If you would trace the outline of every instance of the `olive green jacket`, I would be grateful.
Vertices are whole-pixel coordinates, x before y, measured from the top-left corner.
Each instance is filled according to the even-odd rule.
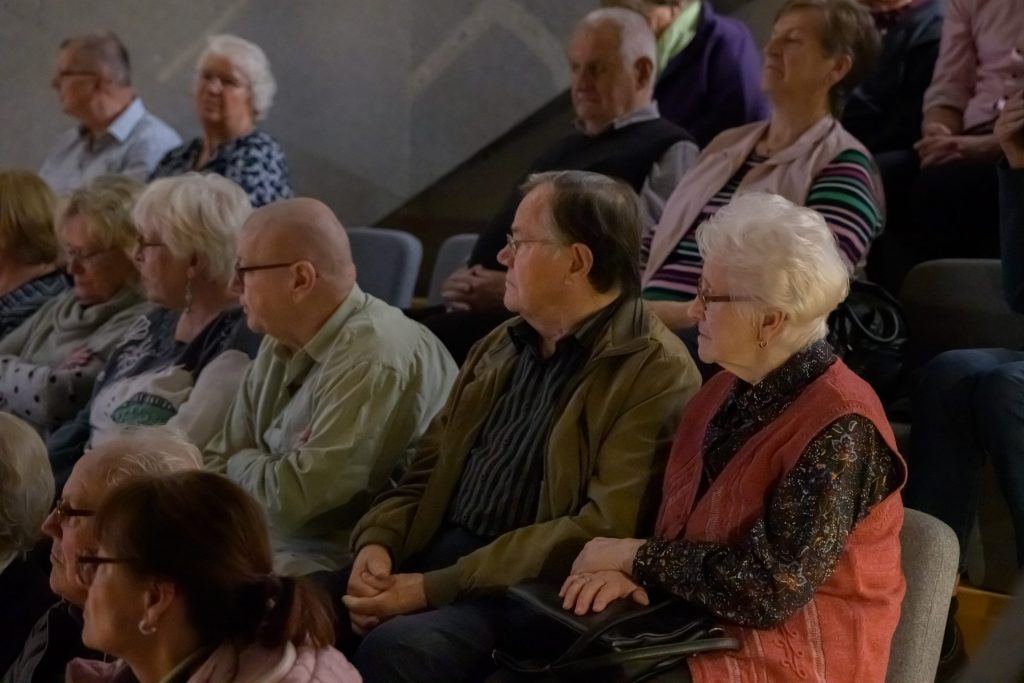
[[[583,544],[595,536],[628,537],[651,529],[659,502],[661,476],[680,410],[699,387],[700,375],[682,342],[646,310],[641,300],[625,300],[600,333],[581,372],[571,381],[550,430],[536,523],[500,535],[487,545],[459,559],[453,566],[425,574],[426,599],[435,608],[464,596],[494,591],[535,578],[562,581]],[[410,467],[396,488],[381,495],[355,528],[351,538],[353,551],[374,543],[388,548],[398,568],[405,559],[428,546],[443,525],[469,453],[481,429],[505,387],[518,355],[506,329],[521,319],[515,318],[491,333],[472,350],[443,409],[419,442]]]

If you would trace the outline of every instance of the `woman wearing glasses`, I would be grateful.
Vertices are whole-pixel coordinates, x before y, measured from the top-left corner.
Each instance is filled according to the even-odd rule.
[[[3,607],[3,617],[0,621],[0,672],[6,671],[17,655],[32,626],[54,601],[47,584],[45,571],[27,556],[40,537],[40,526],[47,515],[54,496],[54,481],[48,465],[45,448],[40,438],[30,426],[13,416],[0,412],[0,603]]]
[[[111,356],[89,403],[77,416],[52,433],[46,440],[55,474],[60,484],[88,444],[95,446],[127,426],[171,424],[196,444],[205,444],[220,427],[237,390],[241,377],[258,350],[260,338],[248,330],[234,290],[235,236],[252,210],[246,194],[235,183],[216,175],[191,174],[154,181],[141,196],[132,214],[138,229],[134,255],[146,296],[157,308],[136,320]]]
[[[789,681],[814,671],[834,682],[880,683],[884,680],[891,637],[897,624],[904,587],[900,562],[901,496],[905,468],[876,394],[838,359],[824,340],[827,314],[846,296],[849,275],[833,236],[820,215],[774,195],[754,193],[739,197],[699,228],[696,240],[705,265],[697,297],[689,306],[698,328],[700,358],[726,369],[708,381],[686,407],[669,458],[655,535],[648,539],[595,539],[585,546],[562,589],[565,606],[579,614],[600,610],[616,599],[648,600],[648,591],[664,592],[706,606],[742,641],[739,651],[693,657],[688,666],[693,681],[745,680]]]
[[[88,399],[95,379],[121,336],[134,319],[148,308],[137,286],[138,275],[129,255],[136,235],[130,212],[142,185],[124,176],[101,176],[74,192],[58,211],[58,239],[74,288],[51,299],[23,324],[0,340],[0,409],[19,416],[43,433],[72,418]]]
[[[187,472],[159,478],[140,478],[125,482],[102,502],[94,520],[99,551],[77,557],[82,579],[90,586],[84,612],[83,643],[121,659],[115,663],[76,660],[69,665],[67,680],[72,683],[119,681],[179,683],[205,681],[287,683],[356,683],[362,680],[350,663],[333,647],[333,616],[325,598],[303,579],[278,576],[273,572],[271,549],[263,509],[240,488],[220,475],[204,472]]]
[[[153,173],[152,178],[172,176],[192,171],[219,173],[244,188],[255,208],[292,195],[286,158],[276,140],[257,128],[257,122],[265,118],[272,104],[276,86],[266,55],[257,45],[233,35],[215,35],[210,37],[197,65],[195,105],[203,135],[167,153]]]

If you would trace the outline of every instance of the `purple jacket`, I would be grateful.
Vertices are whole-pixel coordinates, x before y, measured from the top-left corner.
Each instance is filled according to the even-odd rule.
[[[702,148],[722,130],[769,118],[770,106],[760,87],[761,54],[749,29],[739,20],[716,15],[706,0],[702,4],[695,36],[690,43],[668,63],[655,87],[654,96],[662,116],[690,132]]]

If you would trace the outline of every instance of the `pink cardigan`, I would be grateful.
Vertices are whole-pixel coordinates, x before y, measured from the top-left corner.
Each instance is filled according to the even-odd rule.
[[[363,683],[360,674],[342,654],[333,648],[315,650],[308,647],[296,648],[289,644],[282,649],[274,651],[253,647],[240,651],[230,645],[221,646],[187,679],[188,683]],[[109,663],[80,659],[69,662],[66,679],[68,683],[134,683],[136,679],[129,668],[121,661]]]
[[[681,240],[691,229],[710,199],[721,189],[742,165],[766,131],[769,123],[764,121],[727,130],[714,138],[683,177],[666,204],[663,214],[653,233],[649,256],[642,272],[642,284],[646,286]],[[872,159],[871,154],[831,116],[826,116],[812,126],[791,145],[777,152],[746,174],[736,193],[768,192],[780,195],[803,206],[811,185],[821,170],[843,151],[855,149]],[[884,206],[882,183],[876,172],[874,183],[876,204],[881,210]]]

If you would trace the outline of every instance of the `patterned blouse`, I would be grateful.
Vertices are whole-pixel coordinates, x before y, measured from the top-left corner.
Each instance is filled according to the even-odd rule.
[[[294,194],[290,184],[288,166],[283,152],[276,140],[266,133],[258,130],[220,146],[203,167],[196,167],[203,148],[203,140],[198,138],[167,153],[157,166],[150,179],[181,175],[190,171],[217,173],[235,182],[245,190],[254,207],[259,207],[281,199],[292,198]]]
[[[644,586],[702,604],[722,619],[753,628],[773,628],[800,609],[832,574],[853,528],[898,485],[894,455],[870,420],[860,415],[849,413],[825,428],[813,441],[769,497],[765,511],[741,541],[733,545],[652,538],[640,548],[634,561],[633,577]],[[806,387],[826,371],[837,359],[826,342],[819,341],[797,354],[755,386],[739,383],[711,421],[704,439],[705,462],[699,497],[749,439],[781,415]]]
[[[71,282],[69,277],[61,270],[55,270],[30,281],[0,297],[0,339],[19,326],[30,317],[46,302],[69,288]]]

